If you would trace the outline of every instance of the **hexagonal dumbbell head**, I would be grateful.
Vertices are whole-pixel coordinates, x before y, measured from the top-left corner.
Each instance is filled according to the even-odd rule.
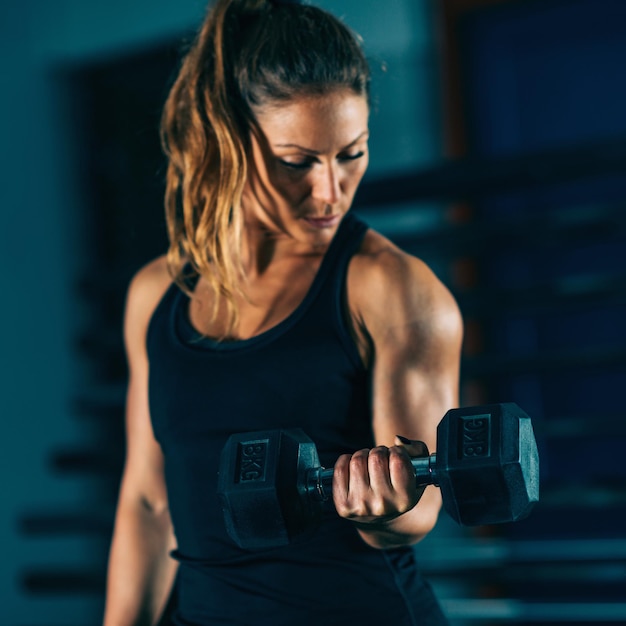
[[[530,417],[515,404],[507,403],[478,407],[455,409],[448,412],[438,426],[435,471],[435,482],[440,486],[445,510],[459,523],[467,526],[520,520],[527,516],[539,498],[539,459]]]
[[[321,503],[307,496],[305,492],[307,470],[320,465],[316,447],[300,428],[281,431],[261,431],[231,435],[222,452],[219,471],[218,492],[224,512],[227,531],[231,538],[240,546],[247,549],[260,549],[287,545],[297,537],[313,531],[321,523]]]

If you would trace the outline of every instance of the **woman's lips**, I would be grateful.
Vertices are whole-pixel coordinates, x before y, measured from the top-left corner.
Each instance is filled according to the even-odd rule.
[[[304,220],[309,224],[315,228],[321,229],[328,228],[335,226],[338,222],[340,218],[340,215],[335,215],[333,216],[317,218],[309,217],[305,217]]]

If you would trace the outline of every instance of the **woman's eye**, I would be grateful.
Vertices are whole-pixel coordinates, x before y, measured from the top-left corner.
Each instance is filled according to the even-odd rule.
[[[307,161],[294,162],[288,161],[280,160],[280,163],[285,167],[295,170],[303,170],[307,169],[311,166],[311,162],[307,160]]]
[[[353,161],[358,159],[364,156],[365,152],[361,151],[353,154],[340,155],[339,159],[345,161]]]
[[[311,168],[316,161],[312,159],[308,159],[301,161],[287,161],[282,159],[278,159],[281,165],[291,170],[303,171]],[[337,158],[339,162],[354,161],[364,156],[365,152],[361,151],[356,153],[340,155]]]

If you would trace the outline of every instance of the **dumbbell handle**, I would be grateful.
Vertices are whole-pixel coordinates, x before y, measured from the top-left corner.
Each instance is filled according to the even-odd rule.
[[[305,486],[305,491],[308,496],[320,501],[325,501],[329,499],[332,492],[332,487],[334,470],[321,467],[309,469],[306,475]],[[418,486],[431,485],[438,486],[436,463],[437,458],[435,452],[428,457],[416,457],[411,459],[411,463],[415,472],[416,483]]]

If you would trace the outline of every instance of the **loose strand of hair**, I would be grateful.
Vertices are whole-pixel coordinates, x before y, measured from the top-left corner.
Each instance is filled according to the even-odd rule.
[[[205,23],[185,61],[164,108],[162,127],[162,142],[169,161],[166,182],[166,213],[170,243],[167,258],[172,278],[189,294],[183,274],[185,264],[190,263],[194,271],[207,280],[214,294],[212,317],[214,321],[224,300],[227,312],[227,334],[231,333],[238,321],[235,297],[242,294],[242,270],[239,249],[241,241],[241,218],[234,208],[240,205],[246,174],[245,150],[233,120],[233,111],[229,110],[226,84],[224,50],[224,24],[229,2],[217,3],[211,18]],[[199,59],[212,59],[212,63],[202,65]]]

